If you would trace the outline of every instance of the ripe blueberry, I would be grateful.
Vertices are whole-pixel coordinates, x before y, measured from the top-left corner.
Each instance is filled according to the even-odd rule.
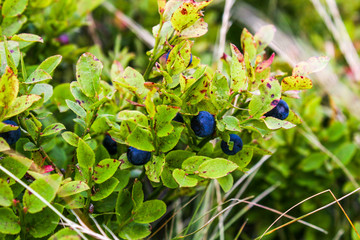
[[[179,113],[177,113],[175,117],[174,116],[173,121],[178,121],[176,122],[184,123],[184,121],[183,116]]]
[[[288,105],[285,101],[281,99],[278,103],[275,108],[274,108],[268,112],[263,115],[269,118],[270,116],[278,119],[283,120],[287,118],[289,114],[289,109]]]
[[[133,147],[129,147],[127,151],[127,157],[130,163],[131,163],[134,165],[141,165],[145,164],[150,160],[151,156],[151,152],[144,151],[137,149]]]
[[[191,123],[191,127],[194,132],[196,136],[201,137],[205,137],[209,136],[213,134],[215,129],[215,119],[213,115],[206,111],[200,111],[198,115],[192,118]]]
[[[4,138],[9,145],[11,145],[15,143],[19,140],[21,133],[20,127],[16,130],[0,133],[0,137]],[[9,125],[18,126],[14,121],[8,120],[6,120],[2,122]]]
[[[106,135],[103,141],[103,146],[106,148],[110,155],[113,155],[117,153],[117,142],[112,139],[110,135]]]
[[[234,134],[230,134],[230,141],[233,142],[233,148],[230,152],[229,147],[229,145],[224,141],[221,142],[221,145],[220,145],[223,152],[228,155],[234,155],[241,150],[242,150],[243,146],[243,144],[242,140],[238,135]]]

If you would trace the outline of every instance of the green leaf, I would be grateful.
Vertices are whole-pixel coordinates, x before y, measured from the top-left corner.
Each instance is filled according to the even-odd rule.
[[[136,127],[132,133],[126,138],[126,143],[130,146],[134,147],[140,150],[146,151],[150,151],[150,152],[155,150],[155,148],[153,144],[153,138],[151,133],[149,130],[141,128],[142,127]]]
[[[0,164],[9,171],[13,174],[20,179],[25,175],[28,169],[29,169],[33,162],[25,157],[20,156],[16,155],[13,155],[6,157],[0,161]],[[0,171],[0,178],[1,178],[8,181],[7,182],[11,185],[15,183],[15,181],[6,174],[4,172]]]
[[[12,205],[12,201],[14,198],[13,193],[9,185],[5,180],[1,179],[0,180],[0,206],[7,207],[8,207]]]
[[[62,136],[65,141],[69,144],[75,147],[77,147],[78,146],[79,138],[75,133],[69,131],[65,131],[67,132],[62,133]]]
[[[196,104],[202,100],[205,96],[206,92],[208,91],[209,81],[209,77],[206,73],[204,76],[199,79],[193,84],[189,87],[188,91],[185,92],[182,97],[183,102],[187,104],[188,105],[192,105]]]
[[[225,76],[223,75],[218,71],[215,74],[215,75],[210,84],[210,97],[213,103],[217,109],[224,109],[229,103],[230,90],[228,84],[228,82]]]
[[[247,89],[247,80],[246,69],[244,65],[244,57],[236,46],[232,44],[230,44],[232,55],[231,63],[230,67],[231,85],[231,91],[236,92],[240,92]]]
[[[80,85],[80,87],[83,93],[88,97],[97,97],[100,92],[100,78],[102,71],[103,65],[100,61],[100,60],[90,53],[84,53],[80,58],[77,63],[76,66],[76,78]]]
[[[115,178],[113,177],[108,180],[100,184],[95,186],[97,190],[98,189],[99,189],[96,193],[91,196],[91,200],[94,201],[98,201],[103,199],[109,196],[114,190],[118,184],[120,182]]]
[[[84,16],[89,13],[93,11],[96,8],[102,3],[106,0],[94,0],[89,2],[88,0],[78,0],[77,3],[77,9],[78,13],[82,16]]]
[[[146,237],[151,234],[150,227],[150,225],[148,224],[141,224],[133,222],[131,222],[123,227],[120,231],[119,235],[121,238],[128,239],[142,239]]]
[[[197,179],[192,177],[188,176],[184,170],[180,169],[175,169],[173,172],[173,176],[175,180],[179,185],[181,187],[193,187],[197,185],[198,181]]]
[[[25,217],[25,223],[29,232],[33,237],[37,238],[41,238],[46,236],[53,232],[58,226],[58,224],[60,220],[60,216],[55,213],[48,207],[46,208],[40,212],[33,214],[26,214]],[[62,206],[58,204],[54,204],[53,206],[62,213],[63,211],[63,206]]]
[[[30,93],[33,94],[41,96],[43,93],[44,103],[48,101],[51,97],[53,94],[53,89],[52,85],[48,84],[44,84],[38,83],[40,84],[35,84]]]
[[[128,184],[130,179],[131,173],[129,170],[120,170],[120,169],[115,172],[114,177],[119,180],[119,183],[114,191],[118,192],[123,190]]]
[[[225,128],[230,131],[235,131],[239,132],[242,131],[242,128],[241,128],[239,119],[235,118],[237,117],[229,116],[225,116],[222,121],[225,125]]]
[[[48,240],[81,240],[81,237],[73,230],[69,228],[62,228],[49,238]]]
[[[293,69],[292,76],[306,76],[311,73],[318,72],[322,70],[326,67],[330,60],[330,58],[326,56],[323,56],[319,57],[312,57],[307,60],[308,61],[303,61],[297,64]]]
[[[74,81],[72,83],[71,81],[70,88],[71,94],[72,94],[74,98],[74,102],[76,100],[77,103],[86,110],[91,110],[96,100],[96,99],[88,97],[83,93],[78,82]]]
[[[249,57],[249,60],[252,61],[256,56],[256,43],[254,38],[252,34],[245,28],[244,28],[241,35],[241,44],[245,55],[245,53],[247,53]]]
[[[283,92],[290,90],[300,90],[311,89],[313,85],[312,82],[309,78],[301,76],[288,76],[290,77],[285,77],[281,82],[282,92]]]
[[[180,150],[173,150],[167,154],[165,160],[166,160],[166,164],[171,168],[181,168],[184,161],[185,160],[193,156],[195,156],[195,153],[190,151]]]
[[[206,161],[212,159],[207,157],[201,156],[193,156],[185,160],[182,164],[182,168],[185,172],[189,173],[194,174],[194,172],[198,171],[199,166]]]
[[[33,84],[39,82],[45,81],[53,78],[45,71],[41,69],[37,69],[26,79],[24,83],[27,84]]]
[[[119,192],[115,208],[117,221],[118,224],[123,224],[124,221],[131,217],[131,211],[133,207],[133,203],[129,192],[127,189],[125,189],[120,192]]]
[[[144,194],[142,189],[142,185],[141,181],[140,181],[136,179],[133,185],[131,198],[135,209],[139,208],[143,203],[144,199]]]
[[[61,123],[56,123],[52,124],[46,127],[43,132],[42,131],[41,137],[49,136],[55,134],[56,134],[65,129],[65,126]]]
[[[191,49],[192,43],[188,40],[184,40],[178,44],[170,51],[166,64],[167,69],[169,74],[172,75],[176,75],[182,72],[186,69],[190,62],[191,56]]]
[[[43,178],[38,179],[34,181],[34,182],[30,184],[30,187],[39,194],[46,200],[50,202],[54,199],[59,188],[61,183],[62,178],[63,177],[56,174],[51,174],[53,175],[46,176]],[[40,212],[46,205],[32,193],[30,191],[26,190],[23,199],[24,207],[26,207],[29,213],[33,213]]]
[[[143,127],[148,127],[149,123],[148,125],[149,120],[147,116],[139,111],[133,110],[121,110],[117,115],[117,120],[120,121],[130,120],[139,125]]]
[[[113,80],[115,86],[118,85],[127,89],[138,95],[141,99],[145,97],[149,91],[144,85],[145,81],[143,77],[139,72],[134,69],[130,67],[128,67],[123,71],[122,75],[117,78]]]
[[[272,109],[273,108],[277,105],[280,99],[281,95],[281,88],[279,83],[277,79],[271,78],[266,80],[265,79],[264,83],[259,86],[260,94],[261,95],[253,95],[253,97],[250,102],[249,107],[249,111],[250,115],[256,118],[261,116]]]
[[[8,17],[14,17],[19,15],[23,13],[23,12],[26,8],[28,3],[28,0],[5,0],[2,7],[2,15]]]
[[[285,120],[281,120],[273,117],[266,117],[264,120],[264,121],[266,125],[269,129],[274,130],[281,128],[288,129],[295,127],[295,126],[297,126],[292,123]]]
[[[163,156],[154,156],[145,166],[146,171],[146,175],[147,175],[150,181],[156,182],[160,182],[160,176],[163,170],[165,164],[165,160]]]
[[[13,35],[11,38],[12,41],[17,41],[19,44],[19,48],[21,49],[30,45],[35,42],[37,42],[44,43],[43,38],[37,35],[28,33],[21,33],[19,34]]]
[[[233,184],[233,178],[231,174],[229,174],[223,177],[219,178],[216,179],[220,185],[224,192],[227,192],[232,188]]]
[[[213,159],[206,161],[200,165],[198,169],[199,172],[199,176],[205,178],[210,178],[214,179],[226,176],[226,175],[235,170],[238,168],[238,165],[229,160],[218,158],[214,159]]]
[[[0,208],[0,233],[13,235],[18,234],[21,230],[21,228],[19,222],[19,218],[15,215],[11,209],[7,208]]]
[[[95,183],[103,183],[114,175],[116,171],[119,167],[121,163],[121,162],[116,159],[105,159],[103,160],[102,160],[95,166],[94,171],[93,178]]]
[[[79,139],[77,151],[77,156],[78,162],[80,166],[86,169],[88,169],[92,168],[95,162],[95,154],[91,148],[85,141],[80,138]]]
[[[84,119],[86,118],[86,111],[77,103],[67,99],[65,100],[68,107],[77,115]]]
[[[243,149],[234,155],[228,157],[229,160],[237,164],[240,170],[244,170],[247,165],[249,164],[252,159],[254,153],[254,149],[252,147],[248,146],[243,146]]]
[[[0,137],[0,152],[7,151],[11,149],[7,142],[6,142],[4,138]]]
[[[203,18],[200,18],[192,25],[182,31],[181,32],[179,36],[179,37],[184,39],[191,38],[196,38],[202,36],[206,34],[208,30],[208,25],[204,20]]]
[[[9,67],[6,67],[6,69],[5,73],[1,76],[0,83],[0,90],[1,88],[0,95],[0,106],[3,107],[8,108],[13,102],[16,98],[18,94],[19,88],[19,82],[16,75],[13,72]]]
[[[161,174],[161,178],[162,182],[166,187],[174,189],[179,187],[179,186],[175,180],[173,176],[171,171],[167,165],[165,163],[165,165]]]
[[[322,153],[314,153],[310,155],[302,160],[300,164],[302,170],[306,172],[313,171],[320,168],[328,158],[328,157],[326,154]]]
[[[28,95],[24,95],[17,98],[14,101],[10,106],[6,114],[7,119],[8,118],[18,115],[30,107],[35,102],[40,100],[41,98],[40,96],[32,94]]]
[[[72,182],[68,182],[61,186],[58,191],[57,194],[59,197],[65,197],[73,195],[87,190],[90,189],[88,185],[84,182],[80,181],[70,181]]]
[[[18,16],[12,17],[5,17],[2,22],[1,24],[2,30],[3,28],[2,34],[8,37],[10,37],[18,32],[27,21],[27,17],[25,15],[21,15],[19,18]],[[23,45],[21,43],[20,45],[17,41],[18,47],[21,46]]]
[[[27,142],[23,147],[24,151],[29,151],[31,152],[38,151],[40,148],[36,146],[33,142]]]
[[[56,68],[60,63],[62,59],[62,56],[60,55],[56,55],[49,57],[42,62],[37,68],[36,70],[43,70],[47,73],[51,75],[54,71]]]
[[[146,201],[136,210],[135,211],[133,218],[134,218],[134,222],[139,223],[150,223],[155,221],[161,217],[166,213],[166,205],[163,201],[159,200],[155,199],[157,200],[152,200]]]
[[[162,152],[167,152],[171,150],[176,146],[179,141],[182,132],[185,127],[183,124],[175,122],[172,122],[172,123],[174,127],[174,131],[168,135],[169,136],[159,138],[159,150]]]
[[[170,106],[162,105],[158,105],[156,108],[156,113],[154,119],[155,122],[154,125],[155,130],[158,137],[163,137],[168,136],[173,132],[174,128],[172,124],[171,123],[172,120],[176,115],[179,110],[176,108]]]
[[[204,8],[212,2],[212,0],[207,0],[209,1],[195,2],[196,1],[183,2],[183,3],[180,7],[175,10],[171,17],[171,23],[175,30],[176,30],[180,32],[194,24],[200,17],[199,11]]]
[[[85,204],[85,200],[83,196],[82,197],[82,193],[78,193],[70,196],[66,197],[65,196],[66,202],[65,208],[70,209],[75,209],[84,208]]]

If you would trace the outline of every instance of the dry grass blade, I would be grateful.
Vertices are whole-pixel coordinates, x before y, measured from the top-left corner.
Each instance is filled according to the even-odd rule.
[[[284,227],[300,220],[315,213],[324,209],[332,205],[337,203],[338,205],[341,209],[352,227],[355,231],[358,237],[360,238],[360,236],[349,217],[348,216],[345,211],[342,207],[340,203],[340,201],[357,192],[360,190],[360,188],[358,188],[346,195],[338,199],[335,196],[330,189],[326,190],[311,196],[305,199],[293,206],[276,219],[265,231],[261,236],[256,239],[261,239],[265,236],[270,234]],[[277,221],[294,208],[311,199],[315,197],[323,194],[327,192],[331,192],[330,193],[335,200],[335,201],[332,202],[328,204],[313,211],[293,220],[286,223],[270,231],[269,230]]]
[[[142,40],[148,47],[153,48],[155,44],[155,40],[153,36],[145,29],[140,25],[135,22],[131,19],[129,18],[120,11],[114,7],[111,3],[107,2],[104,2],[103,5],[109,12],[113,13],[118,20],[126,24],[126,25],[130,30],[136,34],[138,38]]]
[[[216,181],[215,180],[215,185],[217,201],[218,206],[217,207],[217,211],[220,212],[222,211],[222,208],[223,202],[221,198],[221,192],[219,183]],[[220,232],[220,240],[224,240],[225,239],[224,228],[224,220],[225,218],[223,214],[219,215],[219,221],[218,225]]]
[[[336,2],[333,0],[326,0],[327,5],[330,11],[327,11],[324,5],[318,0],[311,0],[316,10],[323,20],[325,24],[328,28],[332,34],[352,71],[356,80],[360,82],[360,59],[354,46],[343,22],[340,15]]]
[[[248,221],[248,218],[242,225],[240,229],[239,230],[238,234],[236,235],[235,240],[237,240],[240,236],[244,228]]]
[[[268,160],[271,156],[272,155],[266,155],[262,157],[259,162],[258,162],[238,180],[228,192],[224,195],[223,200],[224,201],[228,198],[233,191],[238,188],[239,185],[249,176],[255,171],[261,167],[264,162]]]
[[[233,6],[235,2],[234,0],[225,0],[225,4],[224,11],[222,17],[222,24],[220,30],[220,35],[219,42],[217,47],[217,51],[213,52],[216,54],[214,60],[219,62],[218,63],[218,69],[221,69],[222,67],[222,61],[217,61],[220,59],[223,54],[225,50],[226,40],[226,36],[231,24],[230,22],[230,18],[231,14],[230,13]]]

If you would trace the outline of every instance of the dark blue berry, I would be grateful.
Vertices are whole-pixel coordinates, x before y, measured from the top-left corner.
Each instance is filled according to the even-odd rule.
[[[179,113],[177,113],[175,117],[174,116],[173,121],[180,122],[180,123],[184,123],[184,121],[183,116]]]
[[[151,152],[144,151],[137,149],[133,147],[129,147],[127,151],[127,157],[130,163],[131,163],[134,165],[141,165],[145,164],[150,160],[151,156]]]
[[[117,142],[112,139],[110,135],[106,135],[103,141],[103,146],[106,148],[110,155],[113,155],[117,153]]]
[[[11,145],[17,142],[19,139],[21,135],[21,131],[19,127],[17,130],[10,131],[6,132],[0,133],[0,137],[4,138],[9,145]],[[18,126],[14,121],[8,120],[6,120],[2,122],[9,125]]]
[[[229,146],[227,142],[223,141],[221,143],[221,145],[220,145],[223,152],[228,155],[234,155],[241,150],[242,150],[243,146],[243,144],[242,140],[238,135],[234,134],[230,134],[230,141],[233,142],[233,147],[231,151],[229,150]]]
[[[283,120],[287,118],[289,114],[289,109],[288,105],[284,100],[280,100],[276,106],[270,111],[264,114],[264,116],[269,117],[273,117],[278,119]]]
[[[198,115],[192,118],[191,123],[191,127],[194,132],[196,136],[201,137],[205,137],[209,136],[213,134],[215,130],[215,119],[213,115],[206,111],[200,111]]]
[[[191,54],[189,63],[187,67],[189,67],[191,65],[193,58],[192,54]]]

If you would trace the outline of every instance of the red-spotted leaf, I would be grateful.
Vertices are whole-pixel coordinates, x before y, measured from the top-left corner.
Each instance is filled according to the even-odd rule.
[[[103,160],[102,160],[95,166],[94,171],[93,178],[95,183],[103,183],[114,175],[116,171],[119,167],[121,163],[121,162],[116,159],[105,159]]]
[[[89,187],[85,182],[79,181],[71,181],[61,186],[58,191],[57,194],[59,197],[67,197],[81,192],[85,191],[89,189]]]
[[[177,183],[178,183],[180,187],[193,187],[197,185],[198,181],[197,179],[190,176],[188,176],[184,170],[180,169],[175,169],[173,172],[173,177]]]
[[[262,62],[257,66],[256,71],[257,73],[261,72],[265,69],[269,67],[272,63],[274,59],[275,55],[275,53],[273,53],[268,59]]]
[[[256,43],[252,34],[245,28],[244,28],[242,33],[241,36],[241,45],[245,55],[246,52],[249,56],[249,60],[251,61],[255,58],[256,54]]]
[[[261,52],[270,44],[274,37],[276,30],[276,28],[272,25],[266,25],[262,27],[261,27],[257,33],[255,34],[254,38],[258,46],[257,52],[259,53]]]
[[[244,65],[244,57],[236,46],[232,44],[230,44],[232,54],[232,58],[230,67],[231,85],[231,91],[236,92],[238,92],[246,89],[247,87],[247,82],[246,69]]]
[[[182,31],[181,32],[179,37],[182,38],[196,38],[202,36],[207,33],[208,29],[208,25],[204,20],[203,18],[199,18],[194,24],[187,28]]]
[[[302,76],[290,76],[284,78],[281,83],[282,91],[284,92],[290,90],[300,90],[311,89],[313,85],[311,80],[309,78]]]

